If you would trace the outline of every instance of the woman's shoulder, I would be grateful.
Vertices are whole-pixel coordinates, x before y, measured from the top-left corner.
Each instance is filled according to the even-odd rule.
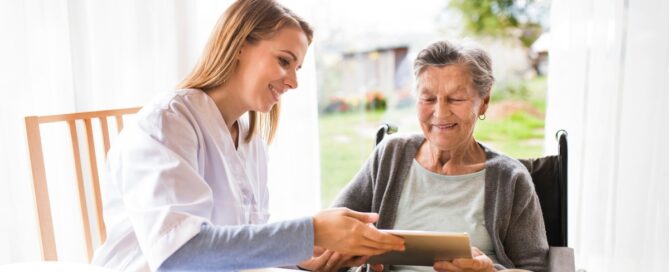
[[[422,134],[411,134],[399,133],[384,138],[384,140],[378,144],[375,148],[372,156],[379,162],[384,165],[397,166],[398,163],[402,165],[409,165],[421,144],[425,139]]]
[[[137,120],[140,122],[144,121],[155,122],[165,119],[190,119],[198,111],[202,111],[215,106],[207,94],[200,90],[194,89],[180,89],[180,90],[164,92],[157,95],[148,102],[137,114]]]
[[[409,147],[418,148],[422,143],[425,139],[423,135],[418,133],[399,133],[395,134],[385,137],[384,140],[377,146],[387,149],[401,149]]]
[[[498,151],[491,147],[482,143],[478,143],[483,149],[486,154],[487,159],[486,160],[486,164],[492,164],[505,169],[512,170],[523,170],[527,171],[524,165],[518,160],[509,156],[502,152]]]
[[[486,145],[479,143],[484,150],[487,156],[486,163],[486,171],[490,173],[494,173],[501,178],[512,180],[519,180],[531,183],[531,177],[527,169],[520,161],[494,149]]]
[[[203,91],[195,89],[181,89],[161,93],[152,98],[142,109],[140,112],[146,114],[153,113],[176,112],[184,109],[184,106],[195,104],[203,104],[207,102],[208,96]]]
[[[216,105],[208,105],[214,103],[208,101],[209,98],[207,94],[200,90],[194,89],[183,89],[181,90],[171,91],[160,93],[149,101],[137,114],[135,118],[136,128],[143,133],[156,134],[161,134],[182,133],[196,130],[201,116],[206,115],[210,108]]]

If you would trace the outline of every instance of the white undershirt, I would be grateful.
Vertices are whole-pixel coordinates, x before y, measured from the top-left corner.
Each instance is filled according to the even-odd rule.
[[[442,175],[427,170],[414,159],[402,191],[398,207],[394,229],[403,230],[414,230],[456,232],[466,232],[470,234],[471,245],[477,247],[497,263],[492,241],[488,232],[485,227],[484,207],[485,169],[477,172],[463,175]],[[393,266],[392,271],[433,271],[433,267],[409,266]]]

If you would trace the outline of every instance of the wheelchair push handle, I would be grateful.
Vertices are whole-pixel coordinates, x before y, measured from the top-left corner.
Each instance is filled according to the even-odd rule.
[[[378,129],[376,135],[376,140],[375,145],[377,145],[382,141],[386,134],[390,135],[391,134],[395,133],[398,131],[398,127],[395,125],[387,123],[383,123]]]

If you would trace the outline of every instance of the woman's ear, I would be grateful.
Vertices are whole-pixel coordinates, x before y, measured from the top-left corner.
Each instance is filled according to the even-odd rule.
[[[483,99],[483,103],[481,104],[479,112],[479,116],[482,115],[484,115],[486,113],[489,103],[490,99],[490,95],[486,95]]]
[[[239,61],[242,56],[243,53],[246,48],[247,43],[245,41],[239,49],[236,55],[236,59]]]

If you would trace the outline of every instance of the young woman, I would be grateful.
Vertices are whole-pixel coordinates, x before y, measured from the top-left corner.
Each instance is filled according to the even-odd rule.
[[[377,220],[378,215],[341,209],[323,211],[311,217],[270,224],[266,224],[268,217],[267,165],[266,144],[270,142],[277,128],[280,95],[298,86],[296,72],[300,67],[312,37],[312,30],[308,24],[289,10],[271,0],[239,0],[232,4],[219,20],[199,63],[181,84],[179,90],[158,98],[138,112],[136,125],[126,127],[109,153],[103,191],[105,199],[105,220],[108,232],[108,239],[96,252],[93,263],[123,271],[184,270],[224,271],[295,264],[310,259],[313,253],[325,250],[351,255],[374,255],[390,250],[403,250],[403,239],[379,232],[367,224]],[[302,268],[317,269],[324,265],[319,258],[301,263]]]

